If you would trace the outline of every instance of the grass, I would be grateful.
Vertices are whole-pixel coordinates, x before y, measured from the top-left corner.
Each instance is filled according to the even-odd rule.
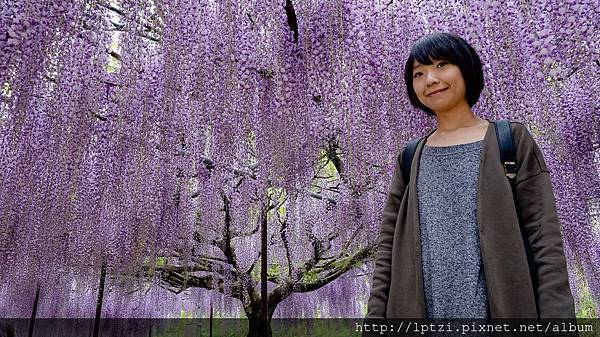
[[[576,315],[577,318],[598,318],[598,314],[594,304],[593,298],[591,292],[589,288],[586,284],[580,294],[580,298],[579,305],[580,308]]]

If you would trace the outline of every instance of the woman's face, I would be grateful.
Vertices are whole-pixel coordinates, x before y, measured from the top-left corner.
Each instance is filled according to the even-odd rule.
[[[416,59],[413,64],[413,87],[417,96],[422,103],[436,113],[447,111],[460,104],[468,104],[466,100],[466,86],[461,71],[459,67],[444,60],[433,60],[433,63],[429,65],[420,64]]]

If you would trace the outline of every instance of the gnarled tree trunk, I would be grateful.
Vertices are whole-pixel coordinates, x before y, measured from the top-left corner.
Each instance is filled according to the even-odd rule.
[[[274,310],[269,308],[267,315],[267,320],[266,322],[261,319],[261,304],[259,300],[258,302],[254,303],[248,308],[245,309],[246,316],[248,317],[248,332],[247,337],[272,337],[271,321]]]

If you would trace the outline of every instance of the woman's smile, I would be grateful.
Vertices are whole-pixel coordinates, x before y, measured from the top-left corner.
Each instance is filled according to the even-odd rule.
[[[427,95],[429,97],[433,96],[438,95],[447,89],[449,88],[442,88],[444,89],[439,89],[432,92]]]

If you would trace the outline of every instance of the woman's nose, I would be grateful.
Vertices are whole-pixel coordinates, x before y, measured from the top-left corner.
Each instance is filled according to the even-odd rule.
[[[426,76],[426,82],[427,86],[430,86],[434,84],[436,84],[440,81],[436,77],[429,73]]]

